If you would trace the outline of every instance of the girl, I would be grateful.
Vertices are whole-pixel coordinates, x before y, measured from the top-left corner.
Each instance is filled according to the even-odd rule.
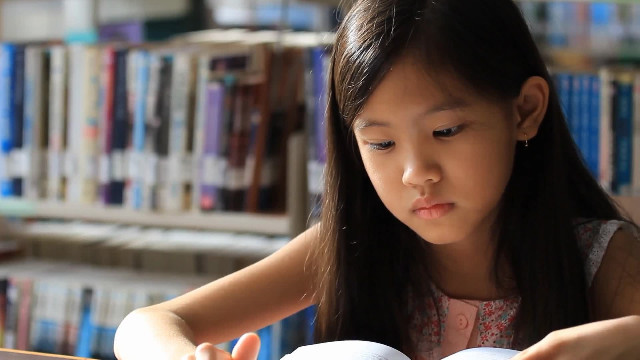
[[[485,346],[525,349],[516,359],[640,359],[640,244],[636,225],[620,214],[610,197],[599,186],[583,164],[570,135],[548,73],[518,9],[511,0],[363,0],[354,5],[339,28],[332,56],[327,114],[328,158],[322,220],[280,251],[258,263],[169,302],[130,313],[118,329],[115,348],[118,359],[254,359],[260,341],[253,335],[244,336],[231,356],[211,346],[266,325],[315,303],[319,305],[316,332],[318,341],[357,339],[377,341],[401,350],[414,359],[438,359],[466,347]]]

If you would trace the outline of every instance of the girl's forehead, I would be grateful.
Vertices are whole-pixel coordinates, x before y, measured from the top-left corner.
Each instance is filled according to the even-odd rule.
[[[403,57],[392,63],[389,69],[364,103],[363,113],[381,106],[396,105],[413,102],[423,103],[429,107],[456,106],[473,101],[476,96],[470,86],[466,85],[450,71],[441,71],[430,69],[411,57]]]

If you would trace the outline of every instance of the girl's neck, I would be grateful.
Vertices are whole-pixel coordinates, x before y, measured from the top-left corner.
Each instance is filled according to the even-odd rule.
[[[512,278],[510,268],[503,258],[499,263],[499,275],[504,282],[502,287],[497,283],[494,272],[496,243],[487,236],[483,242],[476,238],[472,241],[463,241],[454,244],[440,245],[432,245],[428,247],[429,272],[433,283],[448,296],[453,298],[471,300],[492,300],[501,299],[516,293],[510,289],[514,289],[513,283],[503,280]]]

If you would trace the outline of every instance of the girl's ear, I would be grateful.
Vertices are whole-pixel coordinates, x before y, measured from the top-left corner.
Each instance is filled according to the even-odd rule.
[[[532,76],[526,80],[522,87],[519,95],[514,102],[516,121],[517,140],[522,141],[531,139],[537,134],[539,127],[547,111],[549,92],[549,86],[544,78],[537,76]]]

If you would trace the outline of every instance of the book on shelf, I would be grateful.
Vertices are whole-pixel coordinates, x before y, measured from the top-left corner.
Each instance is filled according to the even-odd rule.
[[[6,349],[0,348],[0,357],[4,360],[92,360],[94,359],[76,357],[72,356],[63,356],[37,352],[25,351]]]
[[[169,273],[141,273],[128,270],[103,269],[83,265],[42,261],[20,261],[0,264],[0,302],[5,301],[9,306],[0,307],[0,317],[5,317],[6,321],[1,323],[4,330],[0,342],[0,347],[40,352],[44,360],[47,353],[99,359],[115,359],[113,352],[114,335],[118,325],[132,310],[171,299],[215,279],[210,276],[179,276]],[[262,344],[258,360],[269,360],[280,357],[307,343],[309,327],[316,313],[312,307],[256,331],[261,336]],[[235,340],[218,346],[228,350],[235,344]]]
[[[604,66],[591,72],[581,71],[568,71],[560,69],[553,69],[554,82],[567,120],[567,126],[582,157],[585,164],[604,189],[615,195],[626,196],[638,196],[640,192],[640,129],[640,75],[640,69],[612,66]]]
[[[638,56],[640,47],[640,5],[631,1],[627,2],[569,1],[537,1],[523,0],[517,2],[520,7],[535,40],[552,59],[558,59],[556,50],[566,50],[579,56],[581,62],[594,63],[600,63],[620,57],[626,59]]]

